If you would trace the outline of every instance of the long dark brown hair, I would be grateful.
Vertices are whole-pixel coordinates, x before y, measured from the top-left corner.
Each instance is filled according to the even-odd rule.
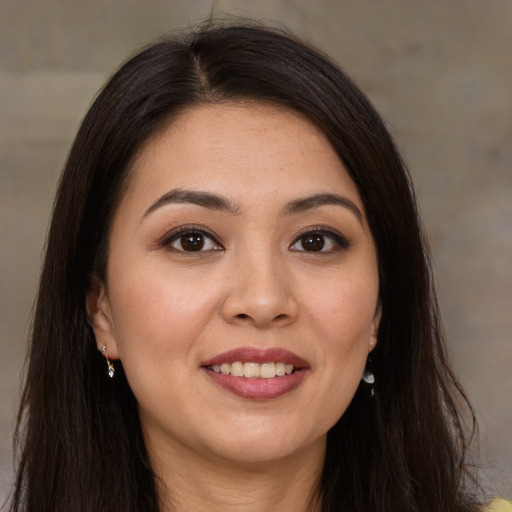
[[[378,253],[382,314],[378,344],[370,359],[376,379],[374,398],[362,383],[345,414],[328,433],[327,454],[321,481],[322,512],[467,512],[479,509],[472,493],[468,471],[464,416],[469,418],[469,431],[475,419],[448,363],[431,276],[428,250],[422,232],[408,172],[383,122],[364,95],[345,74],[324,55],[285,32],[247,23],[243,25],[202,27],[156,42],[129,60],[109,80],[86,115],[69,154],[56,197],[31,334],[28,367],[17,427],[18,471],[10,507],[11,512],[158,511],[158,505],[153,474],[144,445],[135,400],[118,361],[115,380],[109,380],[86,315],[85,298],[92,275],[105,280],[109,230],[116,207],[129,176],[131,163],[144,143],[188,106],[242,99],[252,99],[284,105],[304,115],[327,136],[360,191]]]

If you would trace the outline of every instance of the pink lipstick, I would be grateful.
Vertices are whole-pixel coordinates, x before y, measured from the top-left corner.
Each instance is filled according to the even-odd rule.
[[[252,347],[248,347],[227,351],[203,362],[201,366],[206,373],[216,384],[238,396],[249,399],[260,400],[277,398],[291,391],[299,386],[309,369],[308,364],[303,358],[287,350],[279,348],[259,349]]]

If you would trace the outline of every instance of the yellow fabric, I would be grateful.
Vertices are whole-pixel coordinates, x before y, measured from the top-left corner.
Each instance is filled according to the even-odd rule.
[[[512,512],[512,503],[508,501],[501,499],[495,499],[485,508],[485,512]]]

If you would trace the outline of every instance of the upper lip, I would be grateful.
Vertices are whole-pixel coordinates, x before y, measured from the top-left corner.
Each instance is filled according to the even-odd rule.
[[[200,366],[207,366],[220,365],[224,363],[230,364],[234,362],[251,362],[258,363],[281,362],[291,364],[297,369],[308,368],[308,362],[291,351],[281,348],[276,347],[263,349],[252,347],[243,347],[226,351],[202,362]]]

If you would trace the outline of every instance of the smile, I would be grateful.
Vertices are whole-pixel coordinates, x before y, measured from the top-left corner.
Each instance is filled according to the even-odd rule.
[[[249,362],[242,363],[240,360],[232,363],[223,363],[219,365],[210,365],[206,367],[210,370],[212,370],[216,373],[221,373],[225,375],[231,375],[235,377],[256,378],[268,379],[292,374],[295,370],[292,364],[281,362],[269,362],[265,363]]]
[[[287,394],[300,386],[309,372],[309,365],[304,359],[290,351],[280,348],[271,348],[263,349],[252,347],[243,347],[225,352],[205,361],[200,365],[207,376],[220,388],[245,399],[260,400],[276,399]]]

